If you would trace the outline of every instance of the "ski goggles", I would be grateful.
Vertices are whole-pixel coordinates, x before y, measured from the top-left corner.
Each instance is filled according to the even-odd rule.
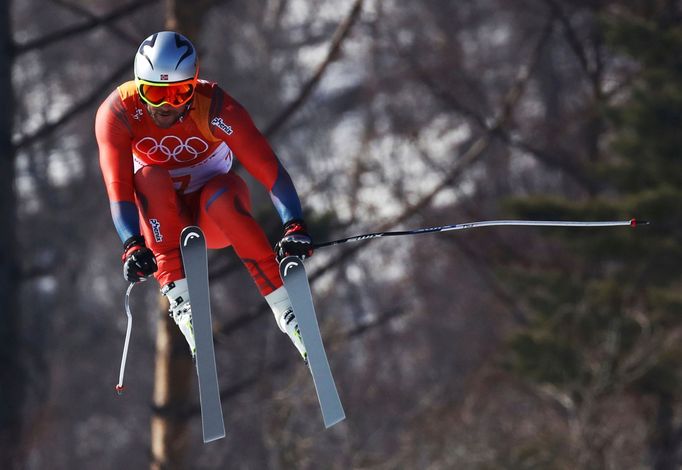
[[[165,84],[152,83],[140,81],[138,85],[138,91],[142,100],[153,107],[157,107],[168,104],[174,107],[179,107],[186,104],[192,97],[194,93],[196,80],[186,82]]]

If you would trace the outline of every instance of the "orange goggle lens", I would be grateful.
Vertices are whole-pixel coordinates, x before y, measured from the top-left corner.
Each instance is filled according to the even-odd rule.
[[[159,86],[144,84],[140,85],[139,92],[142,99],[153,106],[159,106],[165,103],[169,104],[174,107],[178,107],[187,103],[192,96],[194,91],[194,85],[186,83],[184,84]]]

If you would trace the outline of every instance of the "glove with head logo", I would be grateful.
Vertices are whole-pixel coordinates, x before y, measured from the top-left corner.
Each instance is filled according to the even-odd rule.
[[[123,276],[129,282],[138,282],[144,280],[158,270],[157,264],[153,253],[150,249],[146,247],[143,237],[138,235],[132,237],[125,242],[124,247],[124,252],[122,256],[123,268]]]
[[[275,249],[276,258],[278,263],[287,256],[297,256],[302,259],[313,255],[313,243],[311,238],[306,229],[304,222],[300,220],[293,220],[286,223],[284,227],[284,233],[280,241],[276,244]]]

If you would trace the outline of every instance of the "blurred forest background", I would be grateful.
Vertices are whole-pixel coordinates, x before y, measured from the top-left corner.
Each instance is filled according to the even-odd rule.
[[[682,312],[682,8],[678,0],[363,0],[127,0],[22,0],[0,4],[0,213],[3,229],[0,235],[0,467],[4,469],[212,469],[676,469],[682,466],[681,316]],[[286,337],[280,333],[245,269],[230,250],[210,253],[215,341],[228,438],[206,445],[202,444],[196,378],[184,346],[152,281],[135,288],[131,301],[134,323],[124,397],[114,394],[125,330],[120,243],[111,222],[93,130],[96,107],[117,84],[132,79],[134,52],[145,36],[167,28],[187,33],[200,50],[201,77],[216,81],[247,107],[289,170],[305,204],[312,234],[318,242],[365,232],[504,218],[565,219],[649,219],[653,225],[638,228],[580,229],[493,228],[363,242],[322,249],[307,263],[321,326],[347,420],[325,432],[310,375]],[[280,232],[278,218],[263,188],[251,183],[255,210],[274,243]]]

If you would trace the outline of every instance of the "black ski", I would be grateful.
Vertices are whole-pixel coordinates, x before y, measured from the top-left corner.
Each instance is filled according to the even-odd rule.
[[[204,235],[200,228],[195,226],[188,226],[181,232],[181,251],[189,292],[192,316],[192,324],[195,336],[196,346],[196,365],[199,385],[203,438],[205,443],[225,437],[225,432],[216,367],[212,328],[209,291],[206,243]]]
[[[303,341],[307,351],[309,366],[316,390],[323,417],[325,427],[328,428],[345,419],[345,413],[339,397],[325,351],[317,321],[307,276],[302,260],[294,256],[290,256],[283,259],[280,264],[280,273],[290,298],[295,315],[297,319]]]

